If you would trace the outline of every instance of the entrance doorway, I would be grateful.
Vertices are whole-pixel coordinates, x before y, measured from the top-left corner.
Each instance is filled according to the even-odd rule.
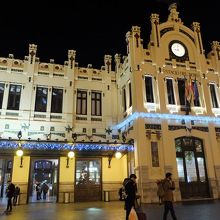
[[[11,180],[12,175],[12,171],[13,163],[12,158],[1,158],[0,161],[0,198],[3,198],[3,200],[6,196],[7,181],[10,180]]]
[[[194,137],[182,137],[175,139],[176,153],[176,157],[179,179],[179,183],[180,187],[181,195],[183,199],[195,198],[210,197],[208,180],[207,176],[206,163],[204,153],[203,142],[201,139]]]
[[[31,164],[31,169],[29,185],[29,202],[56,202],[57,200],[57,192],[58,164],[58,159],[32,159]]]
[[[76,158],[76,163],[75,184],[75,200],[76,202],[89,201],[100,201],[101,199],[101,159],[99,158],[79,158],[77,160]]]

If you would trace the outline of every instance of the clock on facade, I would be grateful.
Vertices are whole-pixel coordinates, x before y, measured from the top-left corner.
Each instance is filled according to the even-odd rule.
[[[185,48],[181,43],[175,42],[171,45],[171,50],[174,55],[178,57],[183,57],[185,54],[186,53]]]

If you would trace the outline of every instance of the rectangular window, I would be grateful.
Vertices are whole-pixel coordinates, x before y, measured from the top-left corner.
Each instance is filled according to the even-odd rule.
[[[63,99],[63,89],[53,88],[52,89],[52,96],[51,111],[53,113],[62,113]]]
[[[99,92],[92,92],[91,95],[91,115],[96,116],[100,116],[102,115],[102,111],[101,94],[103,93]]]
[[[173,80],[171,79],[166,79],[167,90],[168,100],[168,104],[175,104],[174,94],[173,87]]]
[[[123,101],[122,99],[123,104],[123,108],[124,112],[127,110],[126,99],[126,89],[124,86],[123,91],[122,97]]]
[[[3,100],[4,92],[5,84],[1,83],[0,84],[0,109],[2,109]]]
[[[132,105],[132,94],[131,81],[129,84],[129,107],[133,106]]]
[[[152,162],[152,167],[159,167],[159,162],[158,147],[158,143],[156,142],[151,142],[151,148]]]
[[[219,108],[219,106],[216,93],[215,85],[214,84],[210,84],[210,90],[212,103],[212,107],[215,108]]]
[[[20,103],[21,91],[21,85],[15,85],[11,84],[9,90],[8,102],[7,109],[10,110],[19,110]]]
[[[87,113],[87,91],[79,90],[77,90],[77,103],[76,110],[76,114],[86,115]]]
[[[205,182],[206,181],[205,168],[204,162],[204,158],[200,157],[197,157],[198,168],[199,172],[199,177],[201,182]]]
[[[196,170],[197,171],[196,167],[195,160],[194,152],[192,151],[186,151],[184,152],[185,156],[186,171],[187,175],[187,182],[196,182],[197,180],[197,174]]]
[[[154,103],[153,88],[152,79],[153,78],[149,76],[145,76],[145,87],[146,97],[146,101],[150,103]]]
[[[178,79],[178,88],[179,98],[180,104],[181,106],[185,106],[185,80],[183,79]]]
[[[35,111],[40,112],[46,112],[47,110],[47,102],[48,92],[48,88],[41,87],[37,87],[36,92],[35,107]]]
[[[184,182],[185,180],[184,167],[183,162],[183,158],[176,158],[177,165],[177,169],[180,183],[181,182]]]

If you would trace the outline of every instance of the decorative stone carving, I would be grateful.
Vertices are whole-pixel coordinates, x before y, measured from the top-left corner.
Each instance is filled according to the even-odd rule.
[[[200,23],[198,22],[194,22],[193,21],[192,26],[193,31],[198,32],[200,32]]]
[[[168,17],[168,21],[179,22],[177,23],[182,23],[180,18],[179,17],[179,12],[177,10],[177,5],[178,4],[174,3],[170,5],[168,11],[169,9],[170,13]]]
[[[150,20],[151,18],[151,23],[154,23],[155,25],[155,20],[159,25],[159,15],[157,14],[151,14]]]

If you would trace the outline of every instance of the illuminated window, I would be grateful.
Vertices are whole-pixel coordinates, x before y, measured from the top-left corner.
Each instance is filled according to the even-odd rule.
[[[8,100],[8,102],[7,109],[10,110],[19,110],[20,103],[21,89],[21,85],[10,85]]]
[[[123,109],[124,111],[125,112],[127,108],[126,99],[126,88],[124,87],[122,91],[123,91],[122,98]]]
[[[4,89],[5,85],[2,83],[0,83],[0,109],[2,109],[3,97],[4,93]]]
[[[151,148],[152,162],[152,167],[159,167],[159,160],[158,147],[158,143],[156,142],[151,142]]]
[[[48,92],[48,88],[38,87],[37,86],[36,94],[35,107],[35,111],[40,112],[46,112],[47,108],[47,102]]]
[[[87,91],[77,90],[77,103],[76,110],[76,114],[86,115],[87,113]]]
[[[219,108],[219,106],[216,92],[216,88],[215,84],[210,84],[210,91],[212,103],[212,107],[215,108]]]
[[[173,80],[171,79],[166,79],[167,91],[168,100],[168,104],[175,104],[174,94],[173,85]]]
[[[152,81],[152,77],[148,76],[146,76],[145,79],[145,85],[146,97],[146,101],[150,103],[154,103],[153,88]]]
[[[178,86],[179,98],[180,104],[181,106],[185,106],[186,102],[185,104],[185,80],[183,79],[178,79]]]
[[[62,113],[63,99],[63,89],[61,89],[53,88],[52,91],[52,96],[51,111],[53,113]]]
[[[101,92],[92,92],[91,95],[91,115],[96,116],[101,116],[102,114],[102,107]]]
[[[129,107],[133,106],[132,105],[132,94],[131,81],[129,84]]]

